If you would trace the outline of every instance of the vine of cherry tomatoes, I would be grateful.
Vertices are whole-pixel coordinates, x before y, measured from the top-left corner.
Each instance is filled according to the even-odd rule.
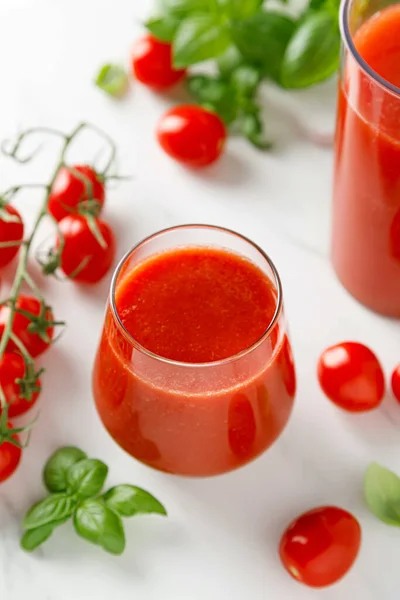
[[[105,179],[87,164],[60,168],[48,196],[47,205],[48,212],[58,225],[53,247],[43,268],[47,275],[59,269],[68,277],[77,282],[90,284],[97,283],[108,273],[114,261],[116,252],[115,236],[110,226],[99,217],[105,203]],[[53,341],[55,325],[62,324],[54,321],[52,310],[38,295],[19,294],[13,303],[7,300],[0,303],[0,343],[4,335],[13,310],[12,324],[0,363],[0,385],[7,411],[0,410],[0,421],[5,429],[11,432],[9,438],[0,437],[0,483],[6,480],[17,470],[22,454],[22,445],[16,428],[6,419],[17,418],[26,413],[36,404],[41,391],[40,376],[43,370],[37,370],[33,361],[45,352]],[[20,214],[15,207],[5,201],[0,204],[0,268],[7,266],[16,256],[24,242],[24,225]]]

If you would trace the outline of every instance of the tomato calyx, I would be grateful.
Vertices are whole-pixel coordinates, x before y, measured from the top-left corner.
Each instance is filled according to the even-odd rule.
[[[18,307],[14,308],[15,313],[19,313],[29,319],[30,322],[27,328],[28,333],[38,335],[40,339],[49,344],[53,343],[53,341],[47,332],[48,329],[57,326],[65,326],[65,321],[57,321],[47,318],[47,314],[51,314],[51,307],[41,300],[40,307],[40,311],[38,315],[32,313]],[[20,341],[19,341],[17,336],[11,333],[10,337],[20,350],[23,355]]]
[[[40,383],[38,383],[39,377],[46,371],[42,368],[36,371],[33,361],[27,361],[24,356],[25,368],[25,374],[23,378],[19,378],[14,381],[19,386],[20,390],[19,394],[21,398],[30,401],[33,399],[34,395],[40,393],[41,389]]]
[[[28,439],[26,443],[22,444],[19,439],[18,434],[24,432],[29,431],[33,425],[34,421],[26,426],[18,428],[13,427],[8,420],[8,406],[6,405],[1,409],[0,420],[0,447],[3,443],[7,442],[17,447],[22,450],[27,446],[29,439],[29,432],[28,435]]]

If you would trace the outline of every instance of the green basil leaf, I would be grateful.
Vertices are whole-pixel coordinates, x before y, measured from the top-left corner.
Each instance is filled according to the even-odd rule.
[[[393,472],[375,463],[371,463],[367,469],[364,481],[364,495],[368,506],[373,514],[383,521],[391,525],[400,526],[400,478]]]
[[[71,493],[75,494],[80,498],[87,498],[95,495],[99,493],[103,487],[108,473],[108,468],[106,464],[99,460],[95,459],[85,459],[72,466],[68,473],[68,489]]]
[[[20,544],[22,548],[26,551],[30,552],[34,550],[47,540],[52,534],[55,526],[51,523],[32,529],[26,531],[22,536]]]
[[[109,63],[111,64],[106,64],[101,67],[95,79],[95,85],[111,96],[120,98],[127,92],[129,84],[128,74],[122,66]]]
[[[315,12],[306,16],[294,34],[286,50],[281,69],[281,84],[287,88],[301,88],[308,87],[323,81],[333,75],[338,70],[340,47],[340,34],[337,21],[330,12]]]
[[[90,542],[100,546],[108,552],[117,555],[122,554],[125,548],[125,537],[122,522],[119,516],[99,499],[87,499],[81,503],[74,515],[74,526],[77,533],[82,537]]]
[[[212,7],[216,7],[215,0],[159,0],[159,6],[161,11],[165,14],[175,15],[180,17],[199,12],[208,13]]]
[[[148,492],[138,487],[126,484],[127,485],[119,485],[111,489],[103,496],[106,506],[113,510],[118,514],[124,517],[130,517],[139,514],[144,514],[155,513],[163,515],[167,515],[165,508],[157,499]]]
[[[231,42],[229,32],[228,26],[220,24],[213,15],[194,15],[183,20],[177,31],[174,43],[174,66],[177,68],[185,68],[193,64],[217,57],[227,49]]]
[[[275,80],[278,80],[285,51],[295,29],[295,24],[294,20],[284,15],[274,11],[261,10],[252,17],[242,22],[237,22],[232,25],[232,36],[234,42],[243,56],[245,61],[260,67],[265,75]]]
[[[157,17],[149,19],[145,24],[146,28],[150,31],[153,36],[162,41],[168,42],[172,42],[181,21],[178,18],[171,15],[168,15],[164,17]]]
[[[251,16],[258,11],[258,9],[263,5],[263,0],[217,0],[218,5],[222,10],[226,14],[230,17],[234,19],[245,19]]]
[[[325,4],[326,0],[310,0],[309,4],[308,5],[308,10],[315,11],[317,11],[322,8],[323,5]]]
[[[226,51],[222,55],[217,58],[217,63],[218,69],[222,77],[228,79],[231,75],[238,67],[244,63],[243,57],[239,51],[234,45],[230,45]]]
[[[224,121],[228,125],[236,119],[237,115],[237,104],[235,95],[235,91],[230,84],[223,79],[204,75],[195,75],[187,78],[186,86],[191,95],[195,98],[196,102],[218,114]]]
[[[261,81],[261,75],[259,70],[255,67],[247,65],[242,65],[233,72],[231,79],[232,83],[236,89],[241,95],[250,96],[254,95]]]
[[[27,513],[22,524],[23,529],[28,530],[43,526],[56,521],[60,521],[71,516],[77,504],[77,500],[65,493],[58,493],[50,495],[43,500],[34,505]]]
[[[56,451],[47,462],[44,468],[43,475],[45,485],[50,492],[62,492],[67,490],[67,474],[70,468],[79,461],[87,458],[86,454],[81,450],[75,447],[63,447]]]
[[[271,142],[267,141],[264,136],[262,122],[258,112],[254,111],[243,115],[241,119],[240,126],[241,132],[257,149],[264,150],[269,150],[272,146]]]

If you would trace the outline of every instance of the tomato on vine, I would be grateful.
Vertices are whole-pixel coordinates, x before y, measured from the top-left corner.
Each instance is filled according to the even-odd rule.
[[[222,155],[227,135],[226,127],[218,115],[200,106],[183,105],[171,109],[165,113],[159,122],[157,130],[158,141],[166,153],[179,162],[191,167],[202,167],[213,163]]]
[[[40,373],[36,373],[32,367],[26,365],[24,359],[21,355],[14,352],[10,352],[3,355],[0,361],[0,385],[3,391],[8,408],[8,417],[14,418],[24,414],[32,408],[39,396],[41,389],[41,385],[39,377]]]
[[[176,84],[186,76],[186,70],[182,69],[175,69],[173,65],[171,44],[159,40],[150,35],[147,35],[137,40],[134,45],[132,53],[132,70],[135,77],[142,83],[157,90],[161,90],[166,89]]]
[[[375,354],[363,344],[355,342],[343,342],[327,348],[321,355],[318,365],[318,376],[321,387],[329,399],[341,408],[350,412],[359,412],[371,410],[379,406],[382,401],[385,390],[385,383],[383,370]]]
[[[48,203],[48,210],[57,221],[69,215],[78,213],[80,209],[91,208],[95,205],[95,211],[99,214],[104,204],[105,198],[105,190],[104,179],[91,167],[87,165],[74,165],[70,167],[62,167],[58,173],[50,193]]]
[[[114,233],[108,224],[97,218],[92,220],[94,225],[90,228],[91,221],[83,216],[77,215],[66,217],[60,221],[59,226],[64,242],[60,259],[60,266],[65,275],[78,282],[93,284],[101,280],[111,268],[115,259],[116,246]],[[59,236],[56,241],[56,246],[60,248],[60,241]],[[94,228],[98,233],[97,237],[94,232]]]
[[[20,447],[8,441],[0,441],[0,483],[2,483],[8,479],[16,470],[20,462],[22,454],[22,451]],[[16,434],[11,435],[15,441],[19,443],[19,436]],[[12,429],[13,425],[10,423],[7,424],[8,429]]]
[[[15,313],[12,328],[12,333],[24,346],[29,355],[34,358],[37,357],[47,350],[53,339],[55,321],[54,323],[52,311],[50,307],[45,307],[40,300],[33,296],[19,295],[15,305]],[[9,306],[7,304],[0,306],[0,339],[1,339],[8,321],[10,310]],[[13,340],[9,340],[7,347],[7,351],[15,351],[19,348]]]
[[[16,208],[9,204],[1,205],[0,203],[0,267],[3,267],[9,264],[18,252],[22,241],[23,241],[24,229],[22,218]],[[14,241],[16,245],[6,245],[9,244],[13,244]]]
[[[294,579],[308,586],[318,588],[327,586],[337,582],[349,571],[356,559],[360,548],[361,540],[361,529],[359,523],[353,515],[343,509],[331,506],[317,508],[303,514],[290,524],[282,536],[279,550],[281,560],[285,568]]]

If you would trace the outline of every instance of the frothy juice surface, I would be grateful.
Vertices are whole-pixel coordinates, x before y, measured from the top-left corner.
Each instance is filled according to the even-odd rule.
[[[184,247],[154,255],[133,266],[119,278],[115,292],[115,309],[125,330],[124,335],[109,307],[96,362],[94,376],[94,394],[100,415],[107,429],[119,444],[139,460],[164,471],[188,475],[209,475],[227,471],[247,462],[265,450],[277,437],[285,425],[291,411],[295,390],[295,375],[289,342],[282,322],[276,323],[270,334],[249,352],[227,361],[256,344],[264,334],[274,318],[277,307],[277,291],[269,278],[259,267],[243,257],[222,249],[209,247]],[[151,353],[142,352],[140,346]]]
[[[135,272],[121,283],[116,296],[116,307],[124,325],[129,332],[142,346],[160,356],[177,361],[192,363],[200,363],[222,360],[238,353],[254,344],[263,334],[272,320],[277,304],[276,292],[270,281],[261,270],[248,260],[223,250],[203,248],[189,248],[172,251],[152,258],[136,268]]]
[[[359,300],[376,311],[393,316],[400,317],[400,97],[374,82],[362,70],[352,55],[348,53],[339,93],[336,145],[336,160],[334,202],[333,264],[345,287]],[[400,5],[393,5],[386,8],[373,16],[360,27],[354,36],[355,47],[371,69],[393,85],[400,86]]]

